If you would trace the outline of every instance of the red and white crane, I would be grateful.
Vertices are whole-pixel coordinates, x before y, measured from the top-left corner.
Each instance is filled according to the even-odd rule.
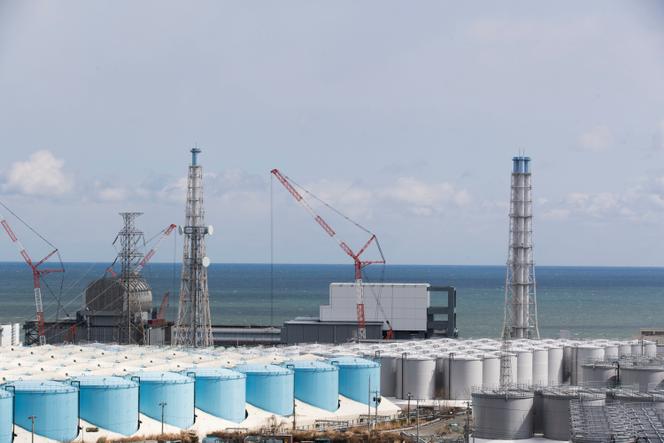
[[[364,303],[364,288],[362,280],[362,269],[371,264],[385,264],[385,260],[376,235],[356,222],[353,221],[335,209],[325,203],[324,204],[370,235],[369,239],[365,242],[363,246],[356,252],[344,241],[337,238],[335,230],[317,213],[292,184],[292,180],[285,176],[277,169],[273,169],[271,172],[297,201],[307,210],[317,223],[329,236],[335,240],[344,252],[354,260],[356,295],[356,305],[358,328],[358,340],[362,340],[366,339],[366,325]],[[381,257],[379,260],[362,260],[361,256],[372,244],[376,245]],[[388,337],[391,337],[391,327],[388,320]]]
[[[32,271],[37,323],[38,327],[38,345],[46,345],[45,328],[45,323],[42,298],[41,289],[41,278],[49,273],[65,272],[60,262],[60,268],[39,268],[55,255],[59,255],[58,249],[55,248],[41,260],[35,263],[31,258],[27,251],[15,234],[8,221],[0,214],[0,224],[1,224],[11,240],[16,246],[22,258]]]

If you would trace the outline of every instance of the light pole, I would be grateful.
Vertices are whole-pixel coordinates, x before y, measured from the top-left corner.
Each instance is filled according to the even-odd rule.
[[[407,405],[407,424],[410,424],[410,403],[412,396],[410,392],[408,392],[407,397],[408,400]]]
[[[168,404],[165,402],[160,402],[159,405],[161,408],[161,433],[163,436],[164,432],[164,414],[165,406]]]
[[[35,421],[37,417],[33,415],[32,415],[27,418],[30,420],[31,420],[31,442],[34,443],[35,427]]]
[[[419,424],[420,426],[419,419],[419,397],[416,401],[416,442],[419,443],[420,443],[419,430]]]

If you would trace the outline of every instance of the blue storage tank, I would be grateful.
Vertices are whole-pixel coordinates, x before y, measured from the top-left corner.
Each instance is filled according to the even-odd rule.
[[[373,361],[355,357],[344,356],[330,359],[331,364],[338,366],[339,370],[339,390],[340,394],[363,404],[367,404],[369,400],[369,389],[371,392],[371,405],[375,406],[373,399],[376,393],[380,394],[380,365]]]
[[[213,415],[233,422],[240,423],[246,418],[246,374],[223,368],[193,368],[184,372],[195,380],[195,404],[198,409]]]
[[[96,426],[124,435],[130,435],[138,431],[139,421],[139,386],[137,382],[118,377],[82,376],[72,379],[72,384],[79,387],[80,403],[80,418]]]
[[[284,366],[294,371],[294,387],[295,397],[304,402],[329,411],[337,411],[339,404],[339,372],[337,367],[321,361],[300,360],[296,361],[285,362]]]
[[[155,372],[146,371],[136,373],[131,379],[139,382],[140,392],[140,401],[139,406],[140,412],[151,418],[161,421],[163,403],[163,409],[164,423],[183,429],[191,427],[194,423],[194,380],[184,375],[171,372]]]
[[[9,390],[0,389],[0,443],[12,443],[13,419],[13,393]]]
[[[32,429],[32,422],[28,417],[32,416],[36,417],[34,422],[35,434],[59,441],[70,441],[78,436],[78,408],[79,400],[77,388],[68,384],[46,380],[21,380],[10,383],[6,386],[13,386],[14,394],[14,416],[15,424],[28,431]]]
[[[278,366],[269,364],[247,364],[237,366],[235,369],[247,375],[246,384],[246,398],[247,402],[257,407],[276,414],[284,416],[288,416],[293,413],[294,375],[292,370]]]

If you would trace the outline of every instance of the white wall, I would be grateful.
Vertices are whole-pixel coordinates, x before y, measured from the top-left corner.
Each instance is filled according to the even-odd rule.
[[[18,322],[13,324],[0,325],[0,347],[6,347],[20,345],[21,343],[21,326]]]
[[[427,309],[430,305],[430,299],[428,290],[429,284],[371,283],[364,283],[364,300],[366,321],[382,321],[389,320],[394,330],[425,331],[427,326]],[[321,305],[319,313],[321,321],[353,321],[357,320],[356,309],[356,288],[354,283],[331,283],[329,305]]]

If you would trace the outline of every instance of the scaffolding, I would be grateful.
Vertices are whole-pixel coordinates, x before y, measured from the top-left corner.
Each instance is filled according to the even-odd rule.
[[[576,443],[620,443],[625,442],[664,443],[664,411],[658,408],[652,403],[609,402],[604,405],[589,404],[582,401],[575,400],[570,403],[571,442]]]

